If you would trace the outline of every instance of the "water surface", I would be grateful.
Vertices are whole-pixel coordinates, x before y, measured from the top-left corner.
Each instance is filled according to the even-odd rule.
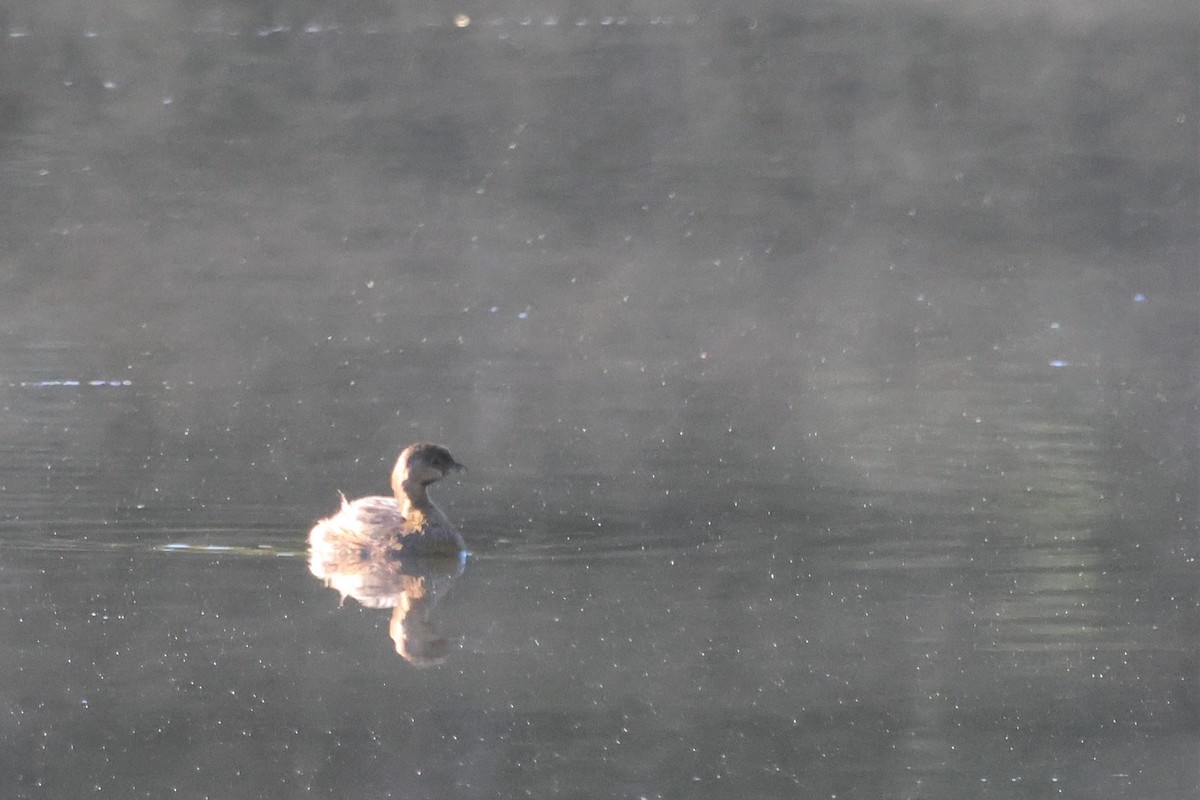
[[[0,17],[0,171],[4,212],[0,219],[0,669],[0,793],[13,797],[876,797],[1182,798],[1197,792],[1197,448],[1196,25],[1190,8],[1062,5],[1031,19],[961,5],[698,8],[499,9],[456,22],[443,11],[323,9],[288,3],[260,16],[219,5],[151,12],[133,5],[76,13],[54,3]],[[444,442],[471,471],[435,489],[472,548],[462,573],[429,578],[428,635],[446,638],[445,656],[423,667],[397,655],[389,610],[346,600],[308,574],[304,535],[338,496],[382,492],[396,452],[417,438]]]

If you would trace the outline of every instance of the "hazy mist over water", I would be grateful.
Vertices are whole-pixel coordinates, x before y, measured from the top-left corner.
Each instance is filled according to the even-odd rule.
[[[1200,714],[1197,560],[1200,513],[1200,248],[1198,244],[1200,23],[1191,4],[747,3],[426,5],[49,2],[0,10],[0,669],[0,793],[6,797],[173,796],[1175,798],[1196,794]],[[464,568],[407,575],[408,630],[449,643],[444,663],[423,669],[398,657],[392,596],[340,600],[307,572],[305,533],[338,497],[383,492],[397,451],[421,438],[445,443],[471,471],[434,489],[473,551]]]

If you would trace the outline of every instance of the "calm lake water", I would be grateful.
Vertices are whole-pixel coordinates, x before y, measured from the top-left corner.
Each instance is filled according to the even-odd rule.
[[[29,3],[0,12],[0,788],[2,797],[807,798],[1185,798],[1200,792],[1200,528],[1197,21],[1191,4],[1056,3],[1025,16],[970,3],[522,4],[271,4],[269,13],[216,2],[161,6],[116,0],[107,4]],[[422,565],[345,598],[309,574],[304,537],[347,494],[381,493],[399,448],[422,438],[445,443],[471,470],[434,488],[472,548],[464,564]]]

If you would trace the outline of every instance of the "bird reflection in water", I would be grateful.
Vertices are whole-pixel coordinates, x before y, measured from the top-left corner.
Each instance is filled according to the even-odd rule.
[[[430,612],[455,578],[464,571],[465,556],[430,556],[401,559],[367,561],[356,564],[338,564],[334,571],[328,571],[329,565],[310,557],[310,570],[328,586],[338,591],[343,598],[352,597],[367,608],[393,608],[388,630],[397,653],[415,666],[423,667],[439,665],[445,662],[451,650],[451,640],[439,634],[430,620]]]
[[[348,502],[343,495],[340,511],[316,524],[309,535],[311,572],[345,597],[353,597],[365,607],[394,609],[389,628],[397,653],[416,666],[431,666],[445,662],[450,650],[450,641],[436,632],[429,620],[429,612],[465,567],[465,545],[459,532],[428,497],[427,488],[453,471],[465,469],[443,446],[417,442],[402,451],[391,476],[394,497],[372,496]]]

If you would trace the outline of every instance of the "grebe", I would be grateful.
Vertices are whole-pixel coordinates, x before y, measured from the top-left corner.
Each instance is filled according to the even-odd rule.
[[[391,481],[394,497],[370,496],[348,502],[343,494],[341,509],[332,516],[317,522],[309,534],[310,568],[315,576],[326,579],[335,574],[352,572],[384,561],[423,556],[457,556],[465,551],[465,543],[460,533],[428,497],[427,488],[451,472],[466,469],[443,446],[427,443],[415,443],[402,450],[392,473]]]

